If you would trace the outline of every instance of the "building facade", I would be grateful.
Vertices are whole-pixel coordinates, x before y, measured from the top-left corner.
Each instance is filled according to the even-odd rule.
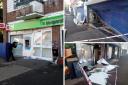
[[[63,29],[63,0],[7,0],[7,23],[9,26],[9,27],[11,30],[8,35],[9,38],[8,39],[11,43],[15,41],[19,42],[18,43],[18,45],[16,49],[14,49],[14,55],[17,56],[22,56],[31,57],[35,59],[41,59],[51,61],[53,61],[55,57],[62,57],[63,53],[63,40],[64,36]],[[55,51],[56,51],[56,53],[52,52]]]

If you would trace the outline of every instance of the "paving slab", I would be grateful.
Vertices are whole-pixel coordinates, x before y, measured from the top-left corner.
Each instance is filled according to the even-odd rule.
[[[7,65],[9,66],[1,67],[0,70],[0,81],[2,81],[8,79],[12,77],[14,77],[26,72],[30,71],[32,69],[29,68],[17,65]]]
[[[41,60],[31,60],[33,59],[28,60],[24,59],[19,59],[21,60],[13,61],[15,62],[4,63],[5,66],[4,67],[0,67],[0,76],[1,82],[0,80],[0,85],[63,85],[63,67],[57,66],[59,65],[54,65],[51,63],[47,61]]]

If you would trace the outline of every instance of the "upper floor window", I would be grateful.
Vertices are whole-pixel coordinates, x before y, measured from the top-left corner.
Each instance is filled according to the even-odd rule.
[[[51,5],[49,6],[53,5],[58,6],[59,4],[59,0],[48,0],[48,5]]]
[[[44,2],[42,1],[44,0],[14,0],[14,8],[16,8],[20,6],[27,5],[31,2],[34,1]]]
[[[48,4],[51,5],[54,3],[54,0],[48,0]]]

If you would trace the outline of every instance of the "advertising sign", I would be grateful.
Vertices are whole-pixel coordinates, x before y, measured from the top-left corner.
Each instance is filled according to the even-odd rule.
[[[46,17],[44,17],[37,19],[29,20],[22,22],[17,23],[10,25],[12,31],[13,30],[18,30],[31,29],[35,29],[43,27],[49,27],[59,25],[63,25],[63,13],[62,15],[58,15]]]
[[[5,29],[6,27],[5,23],[0,23],[0,29]]]

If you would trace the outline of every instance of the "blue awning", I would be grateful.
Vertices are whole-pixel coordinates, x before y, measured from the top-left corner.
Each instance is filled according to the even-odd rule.
[[[128,33],[128,0],[111,0],[103,2],[97,4],[89,5],[89,6],[92,10],[96,12],[99,17],[110,26],[117,30],[119,32],[123,34]]]

